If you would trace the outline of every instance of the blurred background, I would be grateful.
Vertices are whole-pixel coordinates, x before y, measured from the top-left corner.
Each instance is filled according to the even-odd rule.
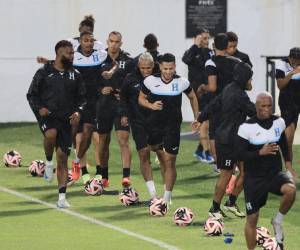
[[[187,67],[181,60],[183,54],[193,43],[193,38],[186,38],[186,0],[73,0],[0,0],[0,22],[1,26],[0,53],[0,122],[35,121],[26,99],[26,93],[35,72],[40,66],[36,62],[36,56],[40,55],[50,58],[54,58],[54,46],[58,40],[79,36],[78,25],[85,15],[92,14],[96,20],[94,34],[95,38],[105,43],[109,32],[113,30],[121,31],[123,37],[123,50],[127,51],[134,57],[145,50],[143,46],[143,40],[146,34],[153,33],[157,36],[160,45],[158,49],[161,53],[170,52],[175,54],[177,59],[177,73],[187,78]],[[254,88],[249,94],[252,100],[258,92],[266,89],[266,59],[261,55],[274,56],[287,56],[291,47],[299,46],[300,40],[300,31],[297,27],[300,22],[300,0],[253,0],[249,1],[235,0],[227,0],[227,31],[235,31],[239,38],[238,48],[249,55],[253,64],[254,74],[253,80]],[[192,113],[185,97],[182,108],[185,122],[192,119]],[[212,2],[215,0],[199,1],[200,2]]]

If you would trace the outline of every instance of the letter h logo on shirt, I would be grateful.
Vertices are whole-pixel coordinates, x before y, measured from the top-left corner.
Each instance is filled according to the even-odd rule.
[[[178,92],[179,90],[179,88],[178,83],[173,83],[172,86],[172,91],[174,92]]]
[[[94,55],[96,54],[92,55],[93,57],[93,61],[95,62],[99,62],[99,58],[98,55]]]
[[[275,135],[276,137],[280,137],[280,129],[279,128],[275,128],[274,131],[275,131]]]

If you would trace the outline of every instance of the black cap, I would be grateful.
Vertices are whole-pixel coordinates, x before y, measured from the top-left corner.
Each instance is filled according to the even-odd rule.
[[[249,64],[248,64],[244,62],[238,62],[234,67],[233,76],[233,80],[237,83],[243,88],[241,89],[246,89],[246,85],[248,81],[252,78],[253,72]]]
[[[291,49],[290,50],[289,57],[295,59],[300,59],[300,49],[299,47],[295,47]]]

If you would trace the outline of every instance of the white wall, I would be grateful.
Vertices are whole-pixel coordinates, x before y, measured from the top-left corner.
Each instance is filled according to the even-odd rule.
[[[2,31],[0,42],[0,122],[13,121],[33,121],[34,117],[29,108],[25,96],[32,77],[38,66],[34,58],[38,55],[44,55],[50,57],[54,57],[53,49],[56,42],[61,39],[76,36],[78,32],[78,25],[85,14],[93,14],[96,20],[95,37],[104,42],[109,32],[113,30],[118,30],[122,32],[124,39],[123,48],[128,51],[134,56],[143,51],[142,45],[144,36],[148,33],[153,32],[158,36],[160,45],[159,50],[163,52],[173,52],[177,57],[177,70],[179,74],[187,76],[187,68],[181,61],[182,54],[192,43],[192,39],[185,39],[185,0],[88,0],[0,0],[0,20]],[[254,0],[250,1],[234,0],[228,0],[228,29],[236,32],[240,37],[239,48],[249,54],[254,66],[254,90],[249,95],[253,98],[258,91],[265,90],[265,65],[261,55],[286,55],[291,47],[299,45],[300,39],[300,32],[296,27],[300,20],[296,13],[300,11],[300,1],[294,0]],[[185,98],[183,108],[184,120],[192,119],[191,111]]]

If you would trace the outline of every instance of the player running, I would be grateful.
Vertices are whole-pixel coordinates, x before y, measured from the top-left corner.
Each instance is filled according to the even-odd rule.
[[[46,157],[45,178],[48,182],[53,180],[53,164],[52,160],[53,156],[54,148],[56,149],[58,189],[59,195],[57,206],[61,208],[66,208],[70,206],[66,199],[66,194],[68,174],[68,169],[67,165],[68,157],[72,143],[71,126],[79,123],[81,114],[86,103],[85,93],[85,88],[80,73],[72,67],[72,63],[74,55],[74,51],[71,43],[64,39],[56,44],[55,48],[56,56],[54,63],[48,63],[38,70],[35,75],[28,91],[27,96],[30,106],[34,113],[38,121],[41,130],[44,135],[44,148]]]
[[[165,202],[170,203],[172,191],[176,180],[176,158],[179,150],[180,138],[180,129],[182,121],[181,105],[182,101],[182,91],[189,97],[195,120],[192,124],[193,131],[197,129],[199,124],[196,119],[198,115],[198,104],[196,95],[188,82],[189,81],[175,74],[176,69],[175,56],[171,54],[167,53],[160,57],[160,74],[149,76],[144,80],[139,96],[139,104],[146,108],[151,110],[147,123],[148,128],[150,129],[149,136],[149,143],[154,150],[163,148],[165,151],[162,158],[163,164],[165,170],[164,174],[165,190],[163,197]]]

